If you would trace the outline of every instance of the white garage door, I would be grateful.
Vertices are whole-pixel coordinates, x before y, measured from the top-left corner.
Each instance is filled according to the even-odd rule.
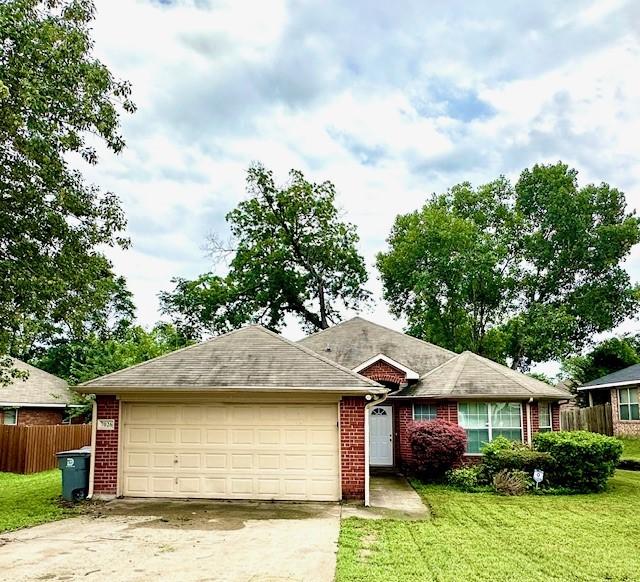
[[[174,405],[129,403],[124,405],[123,432],[123,494],[127,496],[158,497],[186,497],[240,499],[323,500],[339,500],[339,452],[337,418],[337,404],[232,404]]]

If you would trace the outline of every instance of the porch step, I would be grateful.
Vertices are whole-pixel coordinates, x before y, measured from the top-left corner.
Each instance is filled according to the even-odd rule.
[[[397,468],[390,466],[391,467],[370,466],[370,476],[384,476],[400,474]]]

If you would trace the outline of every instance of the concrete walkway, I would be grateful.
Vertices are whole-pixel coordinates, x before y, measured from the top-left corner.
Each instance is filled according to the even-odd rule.
[[[429,508],[423,502],[421,498],[403,476],[395,475],[387,476],[372,476],[370,482],[370,507],[363,507],[362,505],[350,504],[343,505],[342,518],[357,517],[367,519],[390,519],[413,520],[424,520],[430,517]]]

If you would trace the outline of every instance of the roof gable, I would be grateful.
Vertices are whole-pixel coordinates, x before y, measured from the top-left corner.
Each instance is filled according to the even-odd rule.
[[[110,390],[189,390],[242,389],[251,390],[260,389],[359,390],[365,392],[385,392],[384,388],[375,382],[359,375],[312,351],[258,325],[242,328],[201,343],[178,350],[162,356],[82,384],[80,390],[86,393]]]
[[[378,354],[383,354],[392,360],[421,375],[426,373],[454,357],[455,353],[435,345],[369,321],[360,317],[355,317],[299,340],[298,344],[309,348],[350,369],[355,368]]]
[[[383,362],[405,374],[406,380],[416,380],[419,378],[419,374],[406,366],[390,358],[384,354],[380,353],[357,366],[352,370],[355,372],[361,373],[369,367],[378,362]]]
[[[451,398],[534,398],[569,399],[573,396],[565,390],[552,386],[471,352],[466,351],[421,377],[418,383],[402,391],[401,396]]]
[[[0,388],[0,405],[42,404],[49,404],[53,406],[59,406],[71,403],[73,396],[64,380],[40,369],[14,358],[12,365],[19,370],[28,372],[27,380],[15,379],[8,385]]]

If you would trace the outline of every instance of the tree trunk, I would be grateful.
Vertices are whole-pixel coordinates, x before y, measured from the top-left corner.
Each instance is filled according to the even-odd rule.
[[[329,326],[327,320],[326,308],[325,295],[324,288],[322,280],[318,284],[318,293],[320,312],[320,325],[321,329],[327,329]]]

